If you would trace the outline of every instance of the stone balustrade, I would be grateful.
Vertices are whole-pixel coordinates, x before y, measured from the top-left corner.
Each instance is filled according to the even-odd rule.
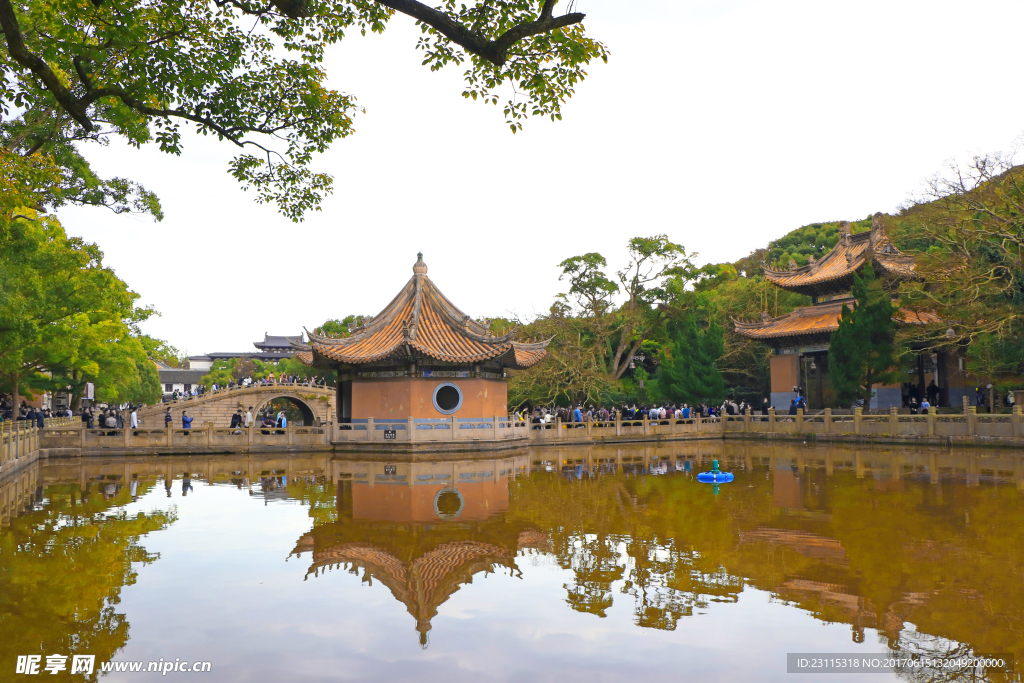
[[[40,446],[41,431],[35,421],[20,420],[0,423],[0,474],[3,474],[25,462],[37,458]],[[77,423],[75,418],[45,418],[44,423],[44,429],[73,426]]]
[[[752,438],[795,437],[809,435],[842,438],[873,437],[987,444],[1012,444],[1024,442],[1024,419],[1020,406],[1016,406],[1012,414],[993,414],[979,415],[972,406],[965,414],[900,415],[895,408],[884,414],[864,415],[862,409],[856,409],[853,414],[835,415],[827,408],[820,414],[806,415],[799,409],[796,415],[776,414],[772,408],[767,415],[745,415],[657,420],[598,421],[562,424],[560,420],[542,425],[530,424],[530,439],[533,444],[545,442],[571,443],[629,440],[657,440],[676,437],[745,436]]]
[[[280,428],[255,425],[248,428],[217,427],[211,424],[196,428],[87,429],[73,419],[40,430],[18,422],[4,430],[0,463],[17,462],[38,450],[65,455],[282,452],[345,450],[389,451],[444,449],[483,450],[528,445],[535,446],[669,441],[695,439],[816,439],[824,441],[889,441],[928,444],[1024,445],[1024,419],[1018,406],[1012,414],[979,415],[972,408],[965,414],[899,415],[895,410],[881,414],[865,415],[859,409],[850,415],[834,415],[827,409],[820,414],[752,415],[656,420],[651,419],[537,424],[518,421],[509,416],[488,419],[402,420],[370,419],[360,423]]]

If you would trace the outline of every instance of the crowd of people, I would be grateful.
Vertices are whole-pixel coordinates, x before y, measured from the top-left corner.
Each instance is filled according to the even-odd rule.
[[[269,408],[265,408],[256,415],[256,421],[260,429],[284,429],[288,427],[288,418],[283,410],[278,411],[275,416],[273,410]],[[237,430],[235,434],[240,434],[243,428],[247,429],[254,424],[254,407],[250,405],[244,414],[241,408],[237,409],[230,419],[229,429]],[[194,417],[188,415],[188,409],[183,409],[180,416],[182,430],[190,430]],[[175,419],[169,406],[164,413],[164,424],[165,428],[172,426]],[[132,423],[133,428],[138,423]]]
[[[19,421],[27,421],[42,428],[46,419],[60,417],[72,417],[72,411],[68,409],[37,408],[29,405],[23,400],[16,410],[11,396],[5,396],[0,399],[0,422]]]
[[[88,429],[124,429],[126,425],[133,430],[139,428],[138,410],[139,406],[130,404],[121,408],[109,407],[99,407],[89,406],[84,408],[78,413],[84,427]]]
[[[755,408],[745,401],[737,403],[731,399],[726,399],[720,406],[710,406],[705,404],[671,403],[651,406],[634,404],[605,407],[577,405],[573,408],[540,406],[532,407],[527,406],[515,412],[518,421],[540,424],[552,423],[558,418],[563,423],[611,422],[619,420],[626,421],[639,421],[645,419],[657,421],[674,419],[678,420],[705,417],[719,417],[725,415],[755,414]],[[763,404],[759,409],[763,415],[768,415],[770,405],[765,398]]]

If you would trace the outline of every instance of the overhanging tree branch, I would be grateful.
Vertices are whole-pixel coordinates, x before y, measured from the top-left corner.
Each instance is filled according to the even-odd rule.
[[[436,30],[450,40],[470,52],[500,67],[506,63],[508,50],[516,43],[523,39],[582,22],[586,16],[582,13],[573,13],[557,17],[551,17],[556,0],[546,0],[538,20],[519,24],[509,29],[495,40],[489,40],[443,13],[416,0],[376,0],[379,4],[412,17]],[[289,0],[279,0],[285,4]]]
[[[10,55],[17,63],[31,71],[37,76],[46,88],[73,118],[88,131],[92,131],[94,127],[85,112],[85,107],[80,104],[63,84],[58,76],[42,58],[28,50],[13,6],[9,0],[0,0],[0,27],[3,31]]]

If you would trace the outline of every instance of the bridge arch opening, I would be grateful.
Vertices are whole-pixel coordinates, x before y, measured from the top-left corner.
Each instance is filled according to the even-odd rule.
[[[260,425],[265,415],[276,422],[278,413],[283,412],[290,426],[317,426],[319,421],[315,413],[307,403],[293,396],[285,395],[280,395],[271,398],[260,404],[254,414],[256,422]]]

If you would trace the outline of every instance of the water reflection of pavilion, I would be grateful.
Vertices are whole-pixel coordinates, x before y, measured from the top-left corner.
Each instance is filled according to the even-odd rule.
[[[524,456],[517,458],[452,462],[414,463],[354,462],[342,463],[337,484],[338,521],[318,526],[298,540],[292,554],[312,553],[312,560],[306,575],[317,577],[325,570],[340,568],[356,574],[362,569],[364,582],[376,580],[385,585],[415,620],[421,645],[426,646],[432,621],[440,605],[477,575],[491,573],[503,568],[517,573],[515,559],[520,549],[546,547],[548,535],[535,530],[505,523],[503,516],[509,505],[509,481],[529,464]]]

